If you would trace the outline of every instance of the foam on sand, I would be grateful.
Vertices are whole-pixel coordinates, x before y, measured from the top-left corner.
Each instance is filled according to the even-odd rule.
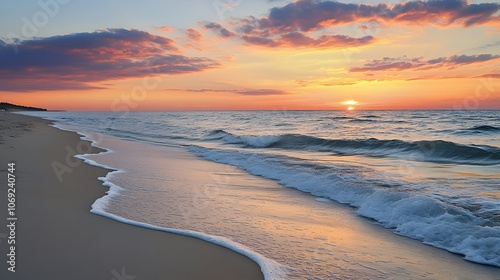
[[[289,269],[285,266],[279,264],[253,251],[249,248],[241,244],[235,242],[227,238],[219,236],[213,236],[194,231],[160,227],[145,223],[135,221],[112,214],[110,214],[101,209],[106,208],[106,200],[98,200],[92,206],[91,214],[92,213],[110,218],[114,220],[132,225],[151,229],[171,233],[187,236],[199,239],[227,248],[247,257],[256,262],[260,266],[265,278],[271,280],[284,279],[285,271]]]
[[[160,231],[187,236],[199,239],[224,247],[249,258],[257,263],[260,267],[265,279],[272,280],[285,279],[286,271],[292,269],[267,258],[260,254],[243,245],[221,236],[214,236],[195,231],[161,227],[146,223],[136,221],[106,212],[107,206],[112,198],[121,194],[122,188],[112,183],[111,179],[124,171],[106,165],[100,164],[93,160],[87,158],[90,154],[82,154],[74,156],[83,160],[88,164],[112,170],[104,177],[98,179],[103,182],[103,186],[108,187],[107,195],[96,200],[91,207],[91,213],[110,218],[114,220],[132,225]],[[114,152],[111,150],[97,145],[95,140],[88,133],[78,132],[84,140],[91,141],[92,146],[107,150],[100,154],[110,153]],[[55,127],[64,130],[73,131],[70,127],[55,124]]]

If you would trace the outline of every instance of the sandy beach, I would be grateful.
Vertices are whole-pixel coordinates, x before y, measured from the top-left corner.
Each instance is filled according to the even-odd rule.
[[[331,0],[91,1],[34,0],[30,1],[0,1],[1,20],[0,31],[0,280],[136,280],[161,279],[184,280],[352,280],[500,280],[500,0],[433,0],[377,1]]]
[[[16,261],[15,274],[7,270],[7,264],[3,261],[0,271],[0,279],[147,279],[264,279],[259,266],[248,258],[222,247],[198,239],[141,228],[118,222],[89,212],[95,200],[105,195],[107,190],[97,178],[106,175],[107,170],[85,164],[80,160],[73,158],[74,152],[79,147],[88,147],[77,134],[59,130],[49,126],[50,122],[37,118],[1,112],[0,117],[1,136],[0,141],[1,166],[0,171],[0,178],[7,178],[7,163],[16,162],[16,240]],[[0,234],[0,251],[4,261],[8,249],[7,240],[7,229],[3,225]],[[2,206],[0,218],[6,223],[7,215],[7,192],[5,187],[0,190]],[[68,168],[59,179],[52,166],[55,161]],[[93,152],[101,151],[93,148]]]
[[[7,179],[8,163],[16,162],[16,230],[15,273],[7,271],[9,264],[4,263],[0,273],[0,279],[222,279],[281,279],[433,279],[498,279],[499,268],[465,261],[463,256],[425,245],[420,241],[397,235],[389,229],[358,215],[354,209],[327,199],[322,199],[279,184],[275,181],[249,174],[237,167],[206,160],[184,149],[173,146],[151,145],[107,135],[85,134],[99,146],[111,149],[112,153],[97,154],[103,150],[92,147],[77,134],[51,127],[49,121],[38,118],[8,113],[0,113],[0,150],[2,157],[1,177]],[[187,230],[207,236],[225,238],[242,250],[245,255],[200,239],[185,236]],[[126,172],[110,173],[105,169],[87,164],[73,157],[76,152],[90,154],[82,157],[102,165],[117,168]],[[7,223],[7,187],[0,191],[1,219]],[[7,229],[0,230],[0,253],[5,257],[9,250]],[[292,268],[269,276],[268,261]],[[149,224],[172,233],[134,226],[130,224]],[[111,195],[105,195],[108,190],[98,178],[106,176],[105,183],[112,183]]]

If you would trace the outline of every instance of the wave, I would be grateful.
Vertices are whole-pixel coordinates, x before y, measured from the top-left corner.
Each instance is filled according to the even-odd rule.
[[[365,118],[382,118],[380,116],[374,115],[365,115],[361,117]]]
[[[476,126],[472,128],[467,129],[467,130],[472,131],[491,131],[498,132],[500,131],[500,127],[491,126],[487,125],[479,125],[481,126]]]
[[[126,139],[133,140],[145,141],[155,143],[162,143],[164,139],[179,140],[193,140],[179,135],[170,135],[154,133],[149,133],[145,131],[139,131],[141,132],[124,130],[108,127],[104,129],[107,134],[118,137]]]
[[[322,119],[338,120],[350,120],[355,119],[354,117],[340,116],[327,116],[329,117],[325,117]]]
[[[239,144],[246,147],[257,148],[273,148],[303,150],[308,150],[334,153],[340,155],[361,155],[377,157],[394,157],[412,160],[443,163],[452,163],[476,165],[489,165],[500,164],[500,149],[495,147],[485,146],[464,145],[442,140],[421,141],[409,142],[401,140],[381,140],[373,138],[367,139],[325,139],[311,136],[296,134],[292,134],[261,136],[240,136],[234,135],[223,130],[218,130],[213,132],[209,136],[209,140],[221,139],[228,144]]]
[[[191,146],[189,150],[198,156],[220,163],[234,165],[254,175],[278,181],[281,185],[297,189],[315,196],[334,200],[357,208],[357,214],[377,221],[387,228],[393,229],[396,233],[419,240],[426,244],[463,255],[466,260],[500,267],[500,227],[490,220],[476,216],[469,210],[443,202],[432,197],[404,191],[397,188],[385,188],[349,179],[350,177],[334,167],[330,168],[317,168],[314,164],[304,165],[302,161],[293,159],[245,152],[213,149],[195,146]]]
[[[357,118],[349,120],[349,122],[376,122],[376,120],[368,118],[364,119],[366,118]]]

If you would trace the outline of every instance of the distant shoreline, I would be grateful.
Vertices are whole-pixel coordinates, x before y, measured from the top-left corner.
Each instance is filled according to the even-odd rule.
[[[19,111],[48,111],[47,109],[43,108],[32,107],[19,105],[4,102],[0,102],[0,111],[14,112]]]

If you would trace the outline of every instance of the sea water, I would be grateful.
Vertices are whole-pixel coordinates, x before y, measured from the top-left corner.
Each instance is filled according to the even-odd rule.
[[[174,229],[228,238],[227,247],[243,244],[253,259],[273,265],[272,260],[295,271],[287,278],[303,278],[387,277],[387,272],[374,266],[364,271],[362,264],[350,264],[346,261],[357,257],[349,256],[342,260],[336,259],[321,231],[331,226],[332,209],[328,202],[333,201],[345,204],[350,214],[369,218],[397,234],[417,239],[426,244],[460,254],[468,261],[500,267],[500,111],[365,111],[353,112],[331,111],[229,111],[225,112],[63,112],[30,113],[54,120],[60,125],[70,125],[75,131],[86,132],[88,137],[114,153],[91,158],[94,162],[121,170],[102,180],[109,186],[115,186],[117,191],[95,206],[96,211],[102,211],[126,220],[158,227]],[[211,189],[201,189],[210,199],[210,206],[186,216],[186,212],[168,201],[173,198],[192,200],[200,186],[189,186],[189,172],[166,172],[170,167],[158,166],[173,148],[180,150],[178,156],[190,161],[196,166],[195,156],[231,167],[226,174],[215,174],[215,178],[229,178],[243,171],[279,183],[278,187],[264,185],[259,181],[237,181],[241,188],[228,189],[221,195],[210,197]],[[297,212],[293,221],[282,221],[280,212]],[[304,198],[279,189],[293,188],[304,193]],[[164,186],[185,184],[187,188],[172,190]],[[301,220],[300,212],[308,211],[308,221]],[[317,198],[312,203],[306,199],[310,194]],[[345,271],[335,270],[334,266],[343,267]],[[254,209],[264,206],[261,214]]]

